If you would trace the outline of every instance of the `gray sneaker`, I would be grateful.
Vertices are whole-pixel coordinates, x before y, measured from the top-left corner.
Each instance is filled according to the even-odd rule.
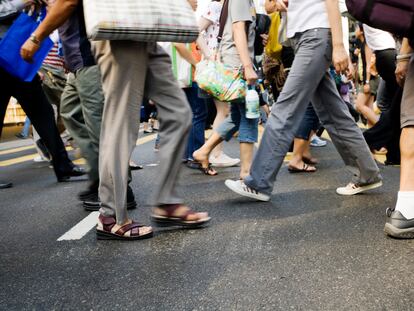
[[[395,238],[410,239],[414,239],[414,219],[407,219],[398,211],[393,210],[388,208],[386,211],[387,218],[384,229],[384,232],[388,235]]]
[[[383,185],[382,180],[377,180],[379,181],[374,181],[376,182],[361,184],[363,183],[350,183],[346,186],[337,188],[336,191],[337,194],[346,196],[353,195],[370,190],[380,187]]]

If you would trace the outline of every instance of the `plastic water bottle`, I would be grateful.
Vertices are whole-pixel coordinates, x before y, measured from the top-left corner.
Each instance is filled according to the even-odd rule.
[[[254,87],[248,86],[245,99],[246,111],[246,118],[251,119],[256,119],[260,117],[260,103],[259,96]]]

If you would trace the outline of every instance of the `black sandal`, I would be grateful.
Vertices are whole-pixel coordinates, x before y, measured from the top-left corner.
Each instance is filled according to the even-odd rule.
[[[208,163],[208,166],[203,168],[202,163],[195,161],[199,166],[198,169],[204,174],[208,176],[214,176],[218,175],[218,172],[213,168],[211,163]]]
[[[308,165],[309,164],[304,163],[302,168],[301,169],[290,165],[288,167],[288,171],[291,173],[313,173],[317,171],[316,167]],[[314,168],[314,170],[311,169]]]

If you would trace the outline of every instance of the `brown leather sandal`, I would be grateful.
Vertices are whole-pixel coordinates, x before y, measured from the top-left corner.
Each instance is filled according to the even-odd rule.
[[[188,220],[188,216],[199,214],[191,210],[187,210],[184,214],[180,215],[175,215],[175,213],[180,207],[184,206],[180,204],[169,204],[167,205],[162,205],[158,207],[167,213],[164,215],[152,214],[151,218],[153,222],[160,226],[176,226],[195,227],[199,227],[208,223],[211,219],[211,217],[206,217],[201,219],[193,220]]]
[[[118,230],[114,231],[113,229],[116,224],[116,220],[114,217],[110,217],[101,215],[99,217],[98,224],[96,229],[97,239],[102,240],[137,240],[149,238],[153,236],[153,232],[152,229],[149,233],[141,234],[140,228],[149,227],[138,223],[133,221],[132,223],[126,224],[120,227]],[[129,231],[129,235],[125,235],[128,233]]]

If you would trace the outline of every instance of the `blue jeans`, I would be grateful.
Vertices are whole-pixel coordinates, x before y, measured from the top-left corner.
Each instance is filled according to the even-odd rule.
[[[253,143],[257,142],[258,138],[258,119],[247,119],[245,115],[246,113],[245,105],[245,101],[231,102],[230,114],[217,129],[217,133],[221,136],[222,139],[229,141],[237,131],[239,131],[238,140],[242,143]]]
[[[191,107],[192,113],[193,114],[192,121],[192,126],[189,137],[185,154],[185,159],[189,160],[193,159],[192,155],[194,151],[200,148],[204,144],[205,140],[205,124],[207,117],[207,107],[204,99],[198,97],[198,85],[195,83],[193,83],[192,87],[186,88],[183,89],[186,95],[188,101]]]
[[[295,138],[297,138],[305,140],[309,140],[310,134],[312,130],[315,131],[318,129],[319,125],[319,119],[311,103],[310,102],[307,108],[303,119],[300,125],[298,130],[296,131]]]
[[[22,129],[21,133],[24,137],[28,137],[29,135],[29,134],[31,123],[30,119],[27,117],[26,117],[23,129]]]

